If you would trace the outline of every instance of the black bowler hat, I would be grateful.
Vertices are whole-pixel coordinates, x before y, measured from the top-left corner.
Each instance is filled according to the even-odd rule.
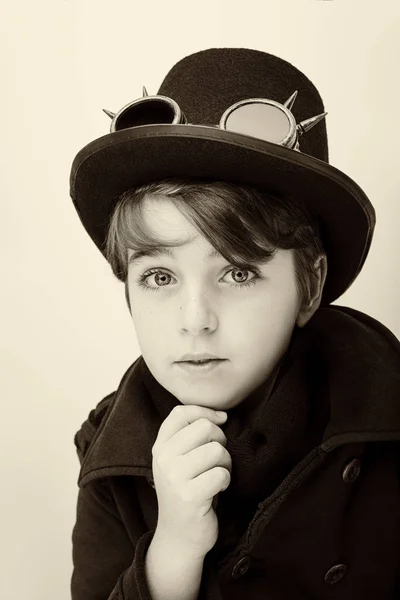
[[[241,184],[249,184],[303,204],[319,219],[321,236],[328,262],[328,271],[321,304],[329,304],[345,292],[359,274],[369,251],[375,225],[375,211],[367,196],[355,182],[339,170],[328,164],[328,150],[324,106],[318,91],[307,77],[287,61],[258,50],[238,48],[211,48],[189,55],[175,64],[166,76],[156,95],[149,95],[143,86],[143,96],[129,103],[116,113],[105,111],[112,119],[111,132],[86,145],[73,160],[70,179],[70,194],[84,227],[103,254],[111,214],[119,195],[128,189],[153,181],[174,177],[220,180]]]

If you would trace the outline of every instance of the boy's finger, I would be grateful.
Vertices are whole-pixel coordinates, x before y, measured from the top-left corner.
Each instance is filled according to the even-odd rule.
[[[227,416],[225,412],[221,412],[223,416],[219,416],[218,412],[213,409],[196,405],[179,405],[172,410],[168,417],[164,420],[159,429],[156,444],[162,444],[169,440],[173,435],[189,424],[201,418],[206,418],[215,423],[216,424],[220,424],[224,422]]]

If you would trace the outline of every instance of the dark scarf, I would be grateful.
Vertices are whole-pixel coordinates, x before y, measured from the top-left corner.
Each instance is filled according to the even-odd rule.
[[[219,494],[217,511],[220,531],[219,540],[213,551],[222,555],[236,544],[254,515],[258,503],[269,495],[300,460],[320,442],[326,425],[329,419],[328,366],[317,330],[307,325],[304,329],[295,328],[287,351],[270,376],[264,383],[237,406],[228,411],[228,421],[221,427],[227,437],[227,449],[232,459],[231,483],[225,492]],[[155,379],[143,360],[142,374],[144,385],[161,420],[166,419],[173,407],[181,403]]]

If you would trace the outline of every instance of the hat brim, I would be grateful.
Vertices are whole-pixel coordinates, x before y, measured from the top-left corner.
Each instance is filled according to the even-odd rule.
[[[77,155],[72,164],[70,180],[70,194],[83,225],[103,255],[112,210],[120,194],[128,189],[146,183],[171,177],[199,178],[230,181],[234,183],[254,185],[301,202],[319,218],[321,235],[328,262],[328,271],[322,298],[322,304],[329,304],[343,294],[360,272],[369,251],[375,224],[375,210],[362,189],[349,177],[329,164],[308,155],[256,138],[208,126],[156,124],[134,127],[105,135],[85,146]]]

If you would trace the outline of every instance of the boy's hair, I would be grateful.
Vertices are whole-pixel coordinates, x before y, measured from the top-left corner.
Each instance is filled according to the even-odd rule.
[[[143,202],[147,197],[158,198],[165,196],[169,198],[186,218],[198,229],[216,250],[229,262],[238,267],[262,262],[279,249],[293,249],[297,289],[302,300],[302,306],[308,305],[314,291],[317,275],[314,265],[318,257],[325,254],[320,236],[318,219],[301,204],[289,198],[281,198],[252,186],[235,184],[223,181],[207,181],[196,179],[169,178],[130,189],[121,194],[111,217],[106,243],[105,254],[117,278],[125,282],[125,296],[131,311],[127,284],[128,262],[128,248],[135,250],[149,249],[160,244],[159,240],[152,236],[146,227],[142,215]]]

